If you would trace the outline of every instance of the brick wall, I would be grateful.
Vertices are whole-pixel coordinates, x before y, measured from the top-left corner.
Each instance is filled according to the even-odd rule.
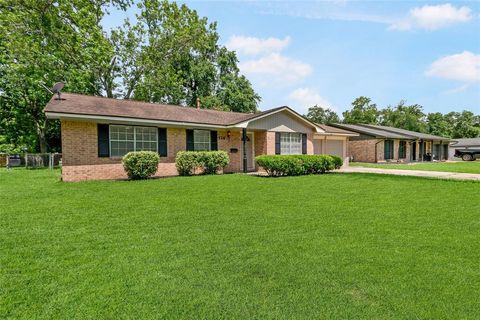
[[[347,145],[348,154],[347,152],[348,157],[353,157],[353,162],[371,162],[371,163],[375,162],[375,143],[379,141],[378,139],[366,139],[362,140],[349,140]],[[383,153],[383,145],[382,147],[382,155]],[[383,154],[382,157],[383,159]]]

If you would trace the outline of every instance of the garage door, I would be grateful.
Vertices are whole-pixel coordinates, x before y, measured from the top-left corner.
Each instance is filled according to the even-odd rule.
[[[327,140],[326,143],[326,153],[331,155],[335,155],[340,157],[343,158],[343,140]]]

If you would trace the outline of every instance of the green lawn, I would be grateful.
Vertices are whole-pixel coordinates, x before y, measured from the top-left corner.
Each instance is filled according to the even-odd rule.
[[[364,174],[337,174],[284,178],[264,178],[240,175],[232,175],[171,178],[134,182],[124,181],[64,183],[58,181],[59,171],[0,170],[0,318],[44,319],[160,318],[210,319],[478,319],[480,315],[480,218],[479,205],[480,183]]]
[[[452,172],[469,173],[473,173],[480,174],[480,161],[479,160],[475,161],[443,162],[428,162],[422,163],[400,164],[386,164],[364,163],[359,163],[351,162],[350,166],[366,167],[375,168],[391,169],[414,170],[431,171]]]

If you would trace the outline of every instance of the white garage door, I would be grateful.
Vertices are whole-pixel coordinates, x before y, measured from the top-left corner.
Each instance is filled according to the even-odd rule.
[[[335,155],[340,157],[343,158],[343,140],[327,140],[326,143],[326,153],[331,155]]]

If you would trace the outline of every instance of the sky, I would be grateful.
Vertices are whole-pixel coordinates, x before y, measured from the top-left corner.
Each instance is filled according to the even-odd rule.
[[[428,1],[363,1],[333,0],[316,2],[282,1],[182,1],[212,22],[216,21],[221,44],[237,52],[240,70],[252,83],[255,90],[262,98],[260,110],[287,105],[304,115],[310,106],[317,105],[330,108],[339,113],[351,108],[351,101],[360,96],[367,96],[381,108],[406,100],[407,104],[421,104],[426,112],[443,112],[470,110],[480,115],[480,1]],[[103,20],[104,27],[108,29],[121,24],[125,17],[133,19],[138,11],[133,8],[126,12],[113,11]]]

